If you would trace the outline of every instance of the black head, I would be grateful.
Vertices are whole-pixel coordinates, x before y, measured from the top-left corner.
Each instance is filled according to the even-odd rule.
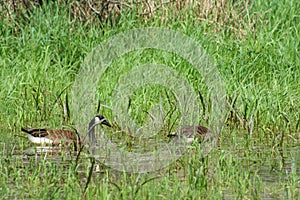
[[[94,119],[94,124],[101,124],[105,125],[109,127],[112,127],[110,123],[108,123],[104,117],[100,115],[96,115]]]
[[[101,124],[105,125],[109,127],[112,127],[110,123],[108,123],[104,117],[100,115],[96,115],[91,121],[89,124],[88,134],[91,142],[94,144],[96,141],[94,130],[94,127],[99,124]]]

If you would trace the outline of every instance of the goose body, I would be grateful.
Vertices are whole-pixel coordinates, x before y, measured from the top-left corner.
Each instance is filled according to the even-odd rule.
[[[77,136],[75,132],[74,131],[66,130],[51,130],[36,128],[29,129],[21,128],[22,131],[27,134],[27,136],[31,142],[38,144],[52,144],[56,145],[61,143],[65,143],[76,142],[77,140]],[[79,138],[78,137],[78,142],[80,142]]]
[[[42,128],[33,128],[29,129],[21,128],[22,132],[26,134],[30,141],[36,144],[48,144],[57,145],[63,143],[63,144],[70,143],[76,143],[76,142],[80,143],[80,139],[75,131],[67,130],[57,130],[59,129],[54,130],[50,130]],[[89,125],[88,134],[94,136],[94,127],[98,124],[103,124],[110,127],[112,126],[107,122],[103,116],[99,115],[96,115],[91,121]]]
[[[194,142],[196,139],[200,142],[204,142],[202,141],[206,138],[204,137],[213,137],[213,132],[207,128],[203,126],[185,126],[179,129],[179,130],[168,135],[168,137],[174,137],[177,139],[181,137],[185,137],[186,139],[186,143],[190,144]]]

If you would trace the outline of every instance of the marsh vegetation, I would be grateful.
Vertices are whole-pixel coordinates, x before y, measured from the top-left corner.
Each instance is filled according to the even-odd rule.
[[[23,5],[24,1],[15,1],[13,6],[6,2],[1,2],[0,9],[0,69],[0,135],[0,166],[1,198],[6,199],[18,198],[46,199],[184,199],[300,199],[300,60],[299,56],[300,42],[300,4],[299,0],[283,1],[218,1],[197,1],[190,4],[186,1],[175,0],[164,4],[154,1],[132,4],[128,2],[105,4],[107,9],[100,13],[101,5],[87,1],[44,1]],[[86,56],[103,41],[118,33],[135,28],[150,27],[167,27],[185,34],[197,41],[204,48],[214,61],[225,84],[226,90],[227,111],[223,128],[217,145],[204,159],[198,150],[200,144],[194,144],[189,152],[166,168],[151,173],[137,174],[117,171],[98,162],[84,149],[80,155],[72,149],[56,147],[50,150],[37,148],[21,132],[21,127],[37,127],[57,129],[68,129],[74,125],[73,116],[77,114],[69,106],[71,87]],[[200,94],[199,99],[203,115],[199,119],[199,123],[206,125],[210,112],[210,92],[200,76],[194,72],[191,65],[181,57],[171,53],[154,49],[131,52],[114,61],[95,86],[98,92],[93,115],[100,112],[117,128],[117,123],[109,108],[111,103],[111,96],[120,76],[136,66],[148,63],[161,63],[173,68],[186,78]],[[172,95],[165,87],[150,85],[136,91],[131,99],[130,105],[131,113],[141,125],[149,115],[146,111],[159,101],[168,112],[174,105]],[[119,132],[110,136],[128,151],[138,151],[137,147],[146,145]],[[163,138],[176,128],[172,126],[179,113],[175,111],[164,119],[163,130],[158,137]]]

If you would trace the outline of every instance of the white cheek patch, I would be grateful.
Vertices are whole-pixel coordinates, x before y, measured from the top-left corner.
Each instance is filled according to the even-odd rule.
[[[27,134],[28,137],[31,142],[38,144],[44,144],[42,143],[52,144],[53,142],[53,140],[43,137],[35,137],[29,134]]]
[[[95,117],[95,124],[97,124],[101,123],[102,119],[101,121],[99,117]]]
[[[194,138],[187,138],[187,143],[190,144],[194,142]]]

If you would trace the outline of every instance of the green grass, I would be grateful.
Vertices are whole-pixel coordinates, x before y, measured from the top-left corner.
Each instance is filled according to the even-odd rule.
[[[251,13],[257,13],[258,17],[254,32],[249,31],[247,37],[240,38],[229,32],[226,28],[217,32],[214,26],[204,21],[198,23],[189,11],[190,18],[170,19],[161,23],[159,17],[151,19],[146,23],[134,17],[132,13],[124,13],[119,22],[113,26],[96,24],[88,25],[72,20],[68,13],[68,7],[53,6],[48,9],[33,9],[33,13],[24,21],[17,20],[9,23],[7,19],[0,21],[0,89],[0,133],[2,139],[0,145],[0,166],[1,198],[6,199],[15,198],[50,199],[114,199],[118,198],[131,199],[238,199],[285,198],[300,199],[299,179],[300,129],[300,61],[299,57],[300,41],[300,24],[299,1],[255,1]],[[70,119],[64,109],[73,83],[86,55],[101,42],[118,33],[134,28],[141,28],[147,26],[167,27],[181,32],[198,41],[214,60],[225,83],[228,102],[233,105],[228,110],[229,119],[223,129],[218,146],[203,160],[196,144],[191,153],[184,156],[167,168],[160,171],[142,175],[118,172],[108,167],[100,166],[100,172],[94,174],[89,178],[91,163],[88,155],[83,153],[76,163],[76,157],[67,150],[58,155],[26,156],[25,150],[32,145],[20,133],[21,126],[57,128],[73,125],[72,110]],[[110,97],[120,76],[136,66],[148,63],[158,63],[168,65],[187,78],[196,91],[201,91],[204,104],[200,122],[206,124],[205,115],[209,115],[210,103],[210,94],[202,79],[191,69],[191,65],[181,57],[170,53],[158,50],[146,50],[129,53],[115,60],[99,82],[94,86],[98,88],[98,99],[103,105],[112,106]],[[161,99],[166,111],[171,110],[174,106],[172,94],[167,88],[151,85],[135,92],[132,98],[131,113],[140,123],[146,121],[147,114],[140,110],[148,110]],[[176,111],[165,120],[167,129],[175,122],[179,113]],[[114,121],[110,108],[101,107],[101,112],[107,116],[109,121]],[[94,113],[97,113],[97,100]]]

